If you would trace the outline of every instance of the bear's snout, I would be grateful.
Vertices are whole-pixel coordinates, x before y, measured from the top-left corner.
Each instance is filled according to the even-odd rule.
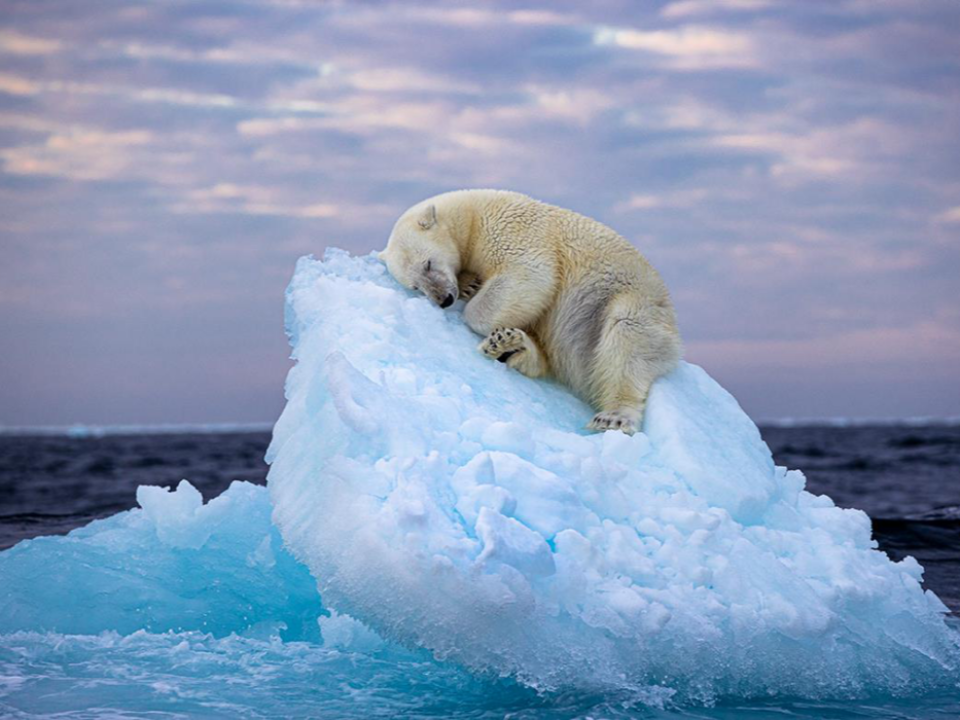
[[[458,296],[458,291],[455,280],[436,270],[429,272],[422,276],[419,285],[423,292],[433,303],[441,308],[447,308],[454,304]]]

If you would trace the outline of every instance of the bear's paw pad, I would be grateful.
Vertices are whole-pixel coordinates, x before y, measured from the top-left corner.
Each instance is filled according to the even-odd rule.
[[[526,333],[522,330],[515,328],[496,328],[478,346],[480,352],[501,362],[505,362],[513,355],[524,350],[526,343]]]

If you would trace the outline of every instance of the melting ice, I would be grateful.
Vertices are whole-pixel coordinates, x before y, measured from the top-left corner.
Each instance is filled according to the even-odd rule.
[[[62,712],[66,687],[91,694],[88,664],[129,683],[132,667],[151,680],[146,696],[101,703],[100,707],[238,711],[225,688],[242,677],[300,698],[276,712],[321,706],[352,681],[376,695],[387,677],[406,688],[421,677],[421,691],[490,698],[493,678],[506,702],[532,702],[525,687],[683,703],[775,695],[810,698],[859,697],[957,689],[958,636],[945,625],[943,603],[921,587],[922,569],[912,558],[894,564],[872,541],[868,516],[806,492],[802,474],[776,467],[755,426],[731,397],[699,367],[684,364],[654,386],[642,435],[588,434],[583,429],[592,411],[554,383],[529,379],[481,356],[455,308],[444,312],[398,287],[373,257],[354,258],[335,250],[322,261],[301,259],[287,294],[286,321],[296,362],[285,385],[288,403],[274,430],[268,490],[239,482],[205,505],[192,487],[139,489],[137,508],[57,538],[37,538],[0,554],[0,693],[8,709],[21,710],[57,677],[46,710]],[[145,705],[143,698],[170,695],[180,703]]]

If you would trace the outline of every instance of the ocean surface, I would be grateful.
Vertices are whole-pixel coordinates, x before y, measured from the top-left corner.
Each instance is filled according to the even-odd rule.
[[[173,662],[161,675],[198,685],[149,711],[131,699],[132,716],[278,717],[287,716],[342,717],[351,703],[358,706],[357,717],[707,717],[716,718],[831,717],[960,718],[960,695],[936,698],[817,703],[777,699],[704,709],[657,709],[641,704],[586,697],[543,698],[508,683],[483,681],[414,654],[394,659],[379,657],[367,664],[319,652],[300,642],[292,659],[272,641],[216,639],[196,633],[168,638],[174,649],[197,643],[205,653],[217,656],[222,674],[205,686]],[[0,550],[26,539],[62,533],[136,506],[136,488],[141,485],[174,486],[185,477],[209,499],[222,493],[234,479],[264,485],[267,469],[263,457],[270,438],[268,431],[180,432],[171,427],[163,432],[123,433],[74,432],[38,434],[0,433]],[[925,567],[925,584],[960,618],[960,425],[887,424],[855,426],[760,426],[778,464],[804,471],[810,492],[830,495],[839,506],[860,508],[870,515],[879,547],[896,560],[911,554]],[[53,648],[48,639],[6,636],[0,643],[0,716],[119,717],[125,707],[120,700],[101,708],[97,689],[108,683],[85,642],[105,658],[119,657],[132,674],[146,652],[161,655],[163,642],[150,638],[149,649],[138,648],[138,642],[110,635],[78,639]],[[292,676],[251,677],[243,659],[254,652],[269,665],[270,653],[280,653],[275,662],[295,668]],[[393,672],[407,678],[407,697],[397,697],[395,677],[388,691],[379,680]],[[24,692],[25,676],[48,671],[61,682],[41,683]],[[229,685],[230,702],[204,701]],[[325,687],[303,694],[314,683]],[[331,690],[330,672],[338,677]]]

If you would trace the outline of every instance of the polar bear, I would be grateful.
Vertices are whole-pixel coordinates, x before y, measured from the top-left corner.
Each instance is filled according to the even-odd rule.
[[[617,429],[631,434],[640,428],[648,392],[654,380],[672,369],[680,359],[681,345],[672,302],[660,275],[632,245],[606,225],[572,211],[542,203],[520,193],[494,190],[462,190],[434,196],[408,209],[395,224],[386,247],[379,256],[399,283],[422,293],[442,308],[450,307],[459,297],[467,300],[462,316],[469,327],[484,338],[478,351],[530,377],[554,376],[599,411],[586,427],[593,430]]]

